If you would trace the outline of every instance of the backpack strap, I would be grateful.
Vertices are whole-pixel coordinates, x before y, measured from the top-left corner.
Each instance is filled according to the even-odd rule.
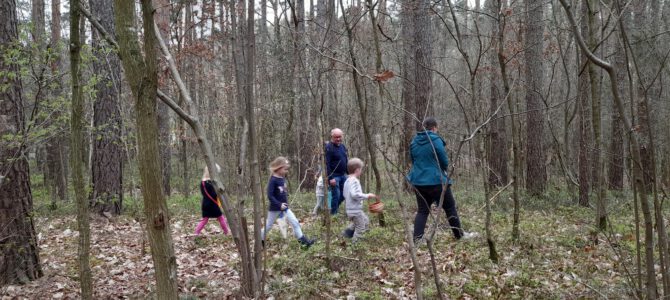
[[[222,208],[222,205],[218,197],[217,198],[216,200],[209,194],[205,185],[205,181],[202,181],[201,183],[204,191],[207,197],[216,204],[220,208]]]

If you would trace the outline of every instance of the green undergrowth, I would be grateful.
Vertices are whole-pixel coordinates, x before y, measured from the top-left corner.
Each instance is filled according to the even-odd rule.
[[[440,289],[451,298],[518,299],[631,298],[632,293],[627,272],[635,272],[635,231],[632,195],[628,192],[608,193],[609,229],[603,233],[596,232],[594,209],[578,206],[571,192],[550,188],[545,196],[536,199],[521,194],[520,240],[512,240],[513,204],[510,187],[492,201],[491,235],[499,257],[497,265],[490,260],[485,229],[485,194],[474,185],[453,186],[464,230],[479,233],[478,237],[465,241],[455,241],[442,211],[429,220],[427,231],[437,222],[434,245]],[[397,200],[389,188],[383,195],[386,226],[380,227],[377,215],[370,215],[370,230],[361,242],[354,245],[340,235],[349,222],[342,212],[332,219],[330,254],[326,253],[327,234],[323,215],[311,216],[315,201],[313,192],[291,193],[290,207],[301,222],[305,234],[318,240],[310,249],[302,248],[289,231],[289,237],[284,240],[276,227],[268,235],[265,256],[265,293],[279,299],[305,299],[332,298],[381,299],[415,297],[414,271],[405,239],[405,225],[411,229],[416,208],[415,198],[407,193]],[[194,194],[189,197],[173,196],[167,200],[173,219],[195,222],[200,213],[200,195]],[[62,203],[54,210],[49,206],[51,201],[42,188],[34,188],[34,206],[37,217],[56,218],[77,213],[72,202]],[[419,243],[417,253],[423,293],[428,300],[438,296],[427,244]],[[128,194],[124,200],[124,214],[142,219],[142,199]],[[398,201],[406,204],[409,220],[403,220]],[[247,198],[247,219],[251,221],[252,198]],[[192,230],[190,223],[184,230]],[[233,243],[227,238],[220,241]]]

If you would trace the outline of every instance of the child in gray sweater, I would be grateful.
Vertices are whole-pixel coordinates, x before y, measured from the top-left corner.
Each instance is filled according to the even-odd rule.
[[[348,161],[347,165],[348,173],[349,175],[344,184],[343,193],[345,199],[347,216],[351,222],[347,229],[344,231],[343,235],[347,237],[353,237],[351,242],[356,243],[368,229],[369,220],[362,208],[363,200],[377,198],[376,194],[368,193],[369,194],[363,193],[359,178],[361,176],[364,165],[363,161],[358,158],[353,158]]]

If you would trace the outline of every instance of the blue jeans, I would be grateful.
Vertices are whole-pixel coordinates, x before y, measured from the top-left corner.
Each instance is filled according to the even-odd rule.
[[[299,239],[303,236],[301,229],[300,224],[298,220],[290,209],[286,209],[284,212],[286,217],[286,219],[293,229],[295,237]],[[272,226],[280,215],[281,211],[268,211],[265,229],[261,233],[261,239],[264,240],[267,233],[271,230]]]
[[[332,192],[331,207],[331,215],[337,214],[339,206],[344,200],[343,190],[346,179],[346,175],[337,176],[332,178],[336,180],[335,186],[331,186],[329,187]]]
[[[414,186],[417,200],[417,212],[414,225],[414,239],[419,239],[423,236],[428,216],[430,213],[430,208],[433,203],[437,204],[439,203],[442,191],[442,185],[436,185],[432,186]],[[459,217],[457,212],[455,200],[451,191],[450,184],[445,191],[443,203],[442,207],[445,212],[452,231],[456,239],[460,239],[463,234]]]

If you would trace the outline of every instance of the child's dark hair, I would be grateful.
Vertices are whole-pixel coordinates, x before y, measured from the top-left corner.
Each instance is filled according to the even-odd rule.
[[[347,164],[347,170],[349,174],[353,174],[357,169],[361,169],[364,167],[364,163],[361,159],[357,158],[353,158],[349,160]]]
[[[431,130],[436,127],[437,127],[437,121],[435,118],[431,117],[427,117],[423,122],[422,124],[426,131],[427,130]]]

